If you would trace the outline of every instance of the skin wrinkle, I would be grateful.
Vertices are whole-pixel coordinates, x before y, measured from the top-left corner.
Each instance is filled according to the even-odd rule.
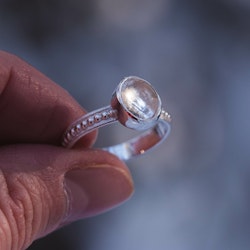
[[[27,206],[23,205],[23,204],[22,200],[15,199],[15,203],[16,207],[12,206],[13,214],[14,219],[16,222],[18,234],[18,239],[17,246],[24,246],[25,244],[25,242],[27,242],[29,238],[27,236],[27,232],[29,227],[27,226],[28,222],[26,220],[29,216],[29,219],[32,219],[32,214],[27,216],[26,214],[31,212],[31,208],[27,211],[24,210],[27,209]],[[25,198],[27,199],[28,195],[27,194]],[[26,230],[23,230],[24,229]]]
[[[53,204],[53,198],[51,194],[47,189],[45,184],[43,180],[40,180],[39,176],[33,176],[30,179],[29,176],[21,176],[16,177],[15,184],[15,189],[11,195],[13,203],[12,207],[13,215],[14,220],[18,222],[16,227],[19,233],[24,227],[25,229],[23,233],[18,235],[23,238],[14,241],[18,242],[18,246],[27,247],[32,238],[36,237],[37,238],[41,236],[41,232],[47,233],[47,228],[50,228],[50,232],[52,230],[50,225],[51,221],[56,226],[54,215],[49,213],[50,209],[49,209]],[[39,216],[35,215],[39,213]],[[22,225],[24,222],[25,226]],[[27,178],[29,179],[27,182]],[[46,203],[43,202],[46,201]]]
[[[21,204],[23,208],[22,214],[21,214],[23,221],[24,219],[25,226],[23,227],[19,225],[21,230],[21,228],[25,228],[25,235],[23,239],[22,245],[20,245],[24,247],[28,245],[30,241],[41,227],[41,220],[37,222],[36,218],[40,218],[40,216],[36,216],[35,214],[41,213],[42,209],[40,211],[36,208],[41,206],[37,204],[42,204],[42,203],[39,198],[41,198],[39,194],[43,189],[36,178],[32,177],[31,178],[27,177],[23,177],[21,176],[18,181],[18,187],[22,193],[20,199],[19,197],[15,197],[15,201]],[[31,188],[32,186],[36,187],[37,190]],[[29,178],[29,181],[27,181],[27,178]],[[36,191],[39,190],[39,193]],[[27,187],[27,183],[29,184]]]
[[[6,249],[6,250],[10,249],[11,240],[10,235],[9,233],[8,235],[9,229],[9,225],[7,221],[7,219],[2,210],[0,210],[0,219],[2,227],[1,225],[0,230],[0,249]],[[8,243],[9,245],[9,246],[7,245]],[[7,230],[6,228],[7,226]]]
[[[0,181],[1,185],[0,196],[0,205],[2,209],[0,210],[1,226],[1,230],[5,237],[3,239],[1,236],[0,240],[0,244],[4,247],[0,249],[11,249],[12,240],[12,236],[11,232],[10,225],[7,218],[8,217],[6,211],[6,200],[5,196],[6,196],[7,185],[5,180],[5,176],[3,175],[1,169],[0,171]],[[7,210],[8,212],[8,209]]]
[[[25,232],[26,230],[25,222],[24,218],[27,211],[33,211],[28,209],[29,200],[28,198],[29,196],[27,190],[22,187],[20,187],[20,183],[17,177],[15,175],[13,176],[8,176],[9,181],[7,181],[8,190],[10,207],[11,215],[8,219],[9,223],[13,226],[11,226],[12,230],[11,231],[13,236],[13,240],[12,240],[15,245],[11,247],[16,250],[18,246],[22,246],[24,244],[21,242],[25,240]],[[22,196],[20,199],[19,196],[20,190],[22,192]],[[25,228],[21,233],[19,233],[21,228]],[[14,185],[12,184],[15,183]]]
[[[42,183],[42,181],[36,181],[40,184],[35,184],[35,186],[38,186],[40,191],[39,190],[39,194],[34,192],[30,194],[31,196],[31,202],[33,209],[34,214],[32,222],[32,227],[29,229],[32,229],[33,233],[33,235],[31,235],[31,238],[38,234],[42,231],[44,231],[45,226],[48,226],[48,220],[47,209],[44,208],[44,204],[43,199],[46,188]],[[48,206],[49,200],[47,199],[44,199],[45,200],[46,200],[46,206]],[[36,216],[36,214],[40,214],[42,216]]]
[[[49,211],[55,211],[50,209],[54,202],[57,196],[61,196],[57,192],[56,194],[51,190],[48,189],[46,183],[51,182],[58,179],[55,169],[49,165],[45,169],[40,172],[35,173],[31,173],[21,179],[24,187],[28,182],[30,187],[26,187],[29,193],[30,201],[31,206],[32,204],[32,211],[34,212],[33,217],[31,229],[36,233],[38,238],[41,234],[41,232],[46,232],[48,227],[51,227],[50,223],[52,222],[56,224],[55,222],[56,218],[54,214],[49,213]],[[48,163],[53,165],[52,159],[47,159]],[[46,164],[41,162],[37,163],[34,162],[33,165],[40,164]],[[32,178],[27,177],[31,174]],[[36,216],[35,214],[39,214],[41,216]],[[36,189],[32,189],[33,186]],[[35,236],[31,235],[31,238]],[[60,183],[60,180],[57,182]],[[26,179],[30,179],[27,181]],[[43,202],[46,201],[46,203]],[[55,203],[58,204],[58,202]],[[43,220],[40,219],[43,218]]]
[[[12,199],[10,197],[10,192],[8,179],[4,173],[5,172],[1,171],[1,183],[0,200],[0,204],[1,210],[3,214],[6,219],[6,224],[4,225],[7,225],[6,232],[7,236],[6,238],[10,240],[10,243],[11,245],[9,249],[16,249],[12,246],[16,243],[17,243],[18,239],[16,239],[17,233],[17,227],[16,223],[14,219],[11,203],[12,203]]]
[[[41,190],[43,190],[37,198],[39,198],[39,200],[35,205],[39,203],[40,201],[41,206],[35,207],[34,210],[35,211],[38,213],[43,214],[43,216],[39,217],[44,219],[42,220],[40,220],[39,223],[35,223],[38,225],[38,224],[40,225],[38,230],[37,231],[38,238],[40,236],[42,232],[46,232],[50,226],[50,222],[53,221],[54,221],[54,215],[51,215],[51,213],[49,213],[50,209],[47,209],[53,205],[52,195],[50,193],[47,189],[44,183],[44,181],[42,181],[38,183],[41,187]],[[42,201],[46,200],[46,204]],[[36,217],[38,217],[37,215]]]
[[[50,201],[50,207],[53,206],[55,199],[62,200],[63,198],[64,202],[64,205],[63,203],[64,209],[58,208],[57,207],[56,212],[55,214],[49,213],[47,217],[48,218],[45,229],[37,236],[40,237],[53,231],[60,225],[62,220],[65,216],[67,207],[67,197],[65,196],[65,192],[64,188],[61,188],[62,192],[61,194],[56,195],[56,197],[49,195],[49,198],[46,199]],[[62,187],[63,187],[63,181],[62,178],[60,182]],[[49,211],[48,209],[44,208],[45,211]],[[57,219],[55,221],[55,216],[57,215]],[[58,216],[59,215],[60,213],[60,216]],[[58,201],[57,203],[59,203]],[[63,213],[62,211],[63,209]]]
[[[22,180],[19,180],[20,188],[24,193],[25,191],[25,195],[22,196],[26,198],[15,198],[15,204],[20,204],[19,206],[23,207],[22,208],[22,214],[20,214],[20,215],[23,220],[23,226],[19,224],[20,230],[24,231],[24,235],[21,244],[20,242],[20,246],[26,246],[32,238],[32,228],[34,228],[34,207],[33,202],[31,198],[31,196],[28,190]],[[25,230],[23,230],[21,229],[25,228]]]
[[[55,165],[57,165],[55,157],[43,159],[43,157],[37,162],[32,163],[35,165],[44,165],[46,166],[43,170],[39,171],[35,175],[35,179],[39,184],[33,186],[40,186],[39,191],[40,190],[39,194],[34,193],[34,199],[38,198],[39,200],[34,202],[35,207],[34,208],[34,212],[41,214],[43,211],[43,221],[38,221],[40,222],[34,224],[40,224],[40,228],[37,231],[37,237],[41,237],[44,233],[45,234],[49,233],[48,228],[52,231],[52,224],[54,229],[58,226],[59,222],[65,213],[66,209],[62,209],[62,205],[66,207],[63,185],[63,169],[61,174],[60,171],[56,170]],[[55,189],[48,189],[46,183],[54,183]],[[55,207],[52,209],[49,208],[53,206],[53,204],[61,204],[60,208]],[[58,192],[55,192],[55,190],[62,191],[62,193]],[[41,204],[41,206],[36,206],[37,204]],[[53,211],[53,213],[48,213],[49,211]],[[46,203],[42,202],[46,199]],[[37,161],[37,158],[33,160]],[[31,174],[34,176],[34,173]],[[58,202],[56,201],[58,198]]]

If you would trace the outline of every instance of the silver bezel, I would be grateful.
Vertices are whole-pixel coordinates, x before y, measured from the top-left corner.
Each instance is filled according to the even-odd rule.
[[[115,94],[117,101],[118,99],[119,107],[119,112],[123,114],[119,120],[119,121],[127,127],[139,130],[143,130],[148,128],[152,126],[158,119],[160,115],[162,109],[161,106],[161,100],[157,92],[150,83],[141,78],[133,76],[129,76],[129,77],[124,78],[119,84],[116,89]],[[122,90],[124,86],[124,84],[127,84],[127,81],[131,81],[132,80],[142,81],[145,83],[150,87],[156,96],[158,101],[158,105],[157,109],[152,117],[145,119],[140,118],[134,115],[126,106],[122,97]]]

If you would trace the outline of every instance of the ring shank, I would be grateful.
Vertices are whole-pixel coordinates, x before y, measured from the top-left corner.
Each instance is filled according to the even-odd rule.
[[[150,149],[154,147],[164,140],[168,135],[170,132],[170,125],[168,122],[161,120],[152,128],[146,131],[134,138],[120,144],[119,144],[104,148],[103,149],[115,155],[122,160],[128,160],[133,157],[136,156],[143,154]]]
[[[143,154],[147,151],[161,142],[169,135],[170,131],[170,118],[168,114],[164,111],[162,111],[160,116],[156,123],[153,127],[143,132],[134,138],[120,144],[115,145],[108,147],[102,148],[105,150],[115,155],[122,160],[127,160],[135,156]],[[117,111],[110,106],[106,106],[106,107],[96,110],[83,116],[70,125],[65,132],[62,139],[62,145],[67,148],[71,148],[80,138],[94,130],[101,127],[118,121],[118,116]]]

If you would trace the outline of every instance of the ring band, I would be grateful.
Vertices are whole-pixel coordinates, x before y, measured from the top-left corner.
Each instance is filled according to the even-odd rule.
[[[106,150],[123,160],[127,160],[131,158],[142,154],[164,140],[169,135],[171,126],[170,127],[171,117],[165,110],[162,109],[160,97],[151,85],[150,83],[140,78],[133,76],[125,78],[121,81],[113,94],[111,101],[111,105],[104,107],[89,113],[81,117],[70,125],[63,134],[62,141],[62,145],[67,148],[71,148],[80,138],[96,129],[118,121],[126,127],[136,130],[143,131],[141,134],[123,143],[104,148]]]

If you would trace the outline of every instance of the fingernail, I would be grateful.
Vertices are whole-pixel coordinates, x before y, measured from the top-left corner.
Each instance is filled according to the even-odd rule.
[[[133,191],[133,186],[127,172],[122,169],[107,165],[101,165],[99,166],[92,166],[87,168],[81,169],[80,168],[72,170],[66,173],[64,182],[68,203],[68,213],[66,217],[66,222],[70,222],[79,219],[95,215],[106,211],[118,205],[129,198]]]

